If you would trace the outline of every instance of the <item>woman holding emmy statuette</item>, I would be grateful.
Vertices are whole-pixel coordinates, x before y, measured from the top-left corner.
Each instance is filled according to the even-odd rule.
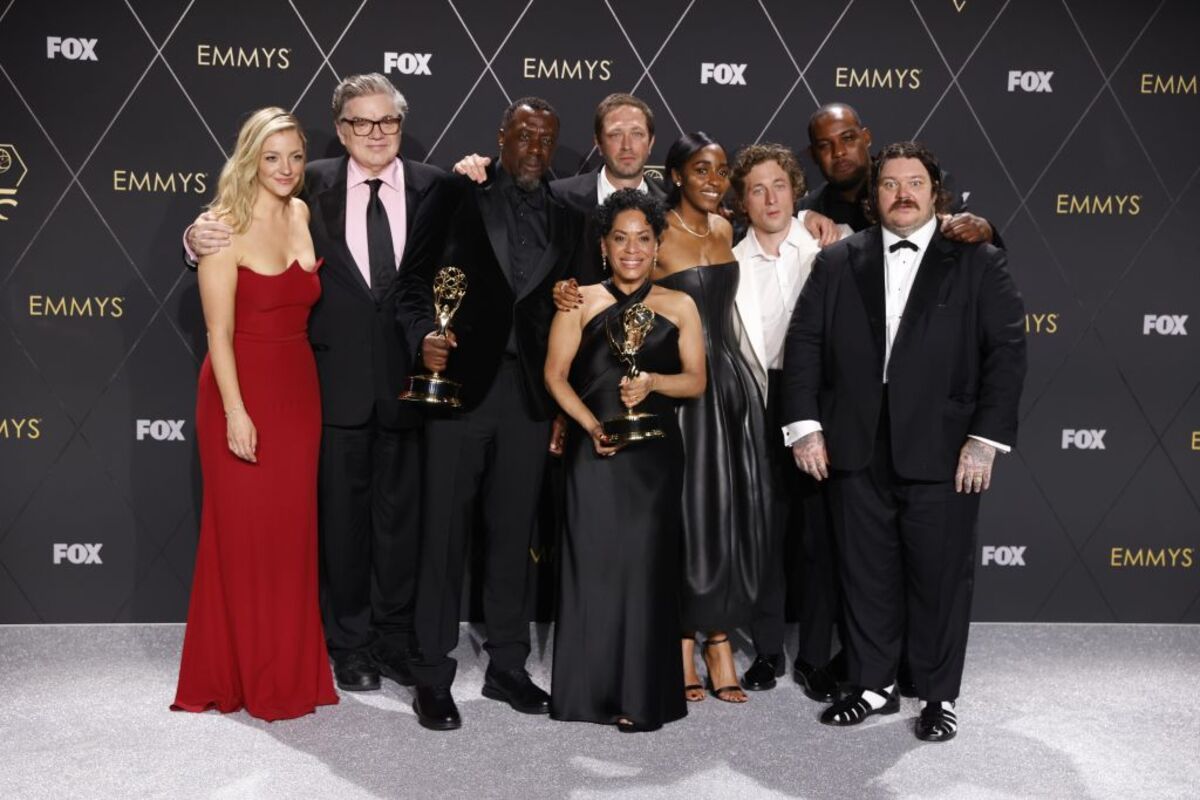
[[[683,492],[683,589],[682,596],[684,694],[692,703],[706,698],[694,664],[694,631],[706,631],[703,653],[708,675],[708,688],[718,700],[740,704],[748,699],[739,685],[731,646],[725,631],[750,622],[753,604],[767,575],[766,562],[776,530],[772,523],[770,487],[771,465],[761,443],[768,441],[760,392],[737,341],[734,305],[740,269],[731,249],[732,225],[716,212],[729,187],[730,168],[723,147],[701,131],[682,136],[669,148],[664,169],[668,182],[668,227],[662,238],[654,277],[659,286],[687,292],[695,302],[703,322],[708,374],[706,394],[679,406],[679,421],[685,453]]]
[[[545,384],[563,411],[577,423],[568,433],[563,459],[567,467],[567,526],[563,544],[551,695],[552,718],[615,725],[624,732],[655,730],[686,715],[686,704],[677,689],[683,677],[675,645],[680,628],[679,585],[683,452],[674,408],[677,399],[698,397],[705,389],[705,351],[699,314],[689,295],[654,285],[650,280],[659,240],[666,226],[661,202],[637,190],[625,189],[614,192],[596,212],[603,256],[612,273],[603,283],[581,287],[582,305],[556,314],[551,328],[545,372]],[[636,436],[629,437],[629,417],[638,420]]]
[[[317,462],[321,428],[321,410],[315,363],[307,332],[309,312],[321,294],[307,205],[298,198],[305,168],[305,140],[297,117],[277,107],[255,111],[241,128],[233,156],[224,164],[210,209],[234,229],[231,245],[199,260],[198,282],[210,349],[201,367],[197,392],[196,429],[204,489],[200,533],[174,709],[197,712],[213,709],[225,713],[243,709],[269,722],[312,713],[316,706],[337,703],[318,605],[317,526]]]

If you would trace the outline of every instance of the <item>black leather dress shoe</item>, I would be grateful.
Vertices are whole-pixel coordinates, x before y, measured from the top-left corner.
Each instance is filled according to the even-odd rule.
[[[758,655],[742,677],[741,684],[748,691],[760,691],[773,689],[776,685],[776,679],[784,673],[785,663],[782,653],[770,656]]]
[[[869,702],[863,697],[863,690],[859,689],[836,702],[824,711],[819,718],[821,723],[828,725],[842,727],[857,725],[873,714],[886,715],[897,713],[900,707],[899,695],[894,691],[887,695],[885,704],[879,708],[872,708]],[[882,694],[883,690],[871,690]]]
[[[334,666],[334,674],[338,688],[347,691],[371,691],[380,689],[380,682],[379,671],[373,660],[364,652],[354,651],[335,659]]]
[[[830,673],[828,667],[813,667],[797,657],[793,666],[793,680],[802,687],[805,695],[814,701],[826,703],[831,703],[836,699],[838,690],[837,682]]]
[[[415,657],[414,653],[404,651],[392,648],[376,647],[371,654],[380,674],[394,681],[402,686],[409,687],[414,686],[416,682],[412,674],[410,664]]]
[[[524,669],[511,670],[503,672],[489,668],[486,672],[482,693],[484,697],[507,703],[516,711],[528,714],[548,714],[550,709],[550,696],[534,684]]]
[[[461,718],[448,687],[420,687],[416,688],[416,696],[413,702],[413,708],[417,716],[419,724],[426,729],[441,731],[461,728]]]
[[[923,741],[938,742],[944,742],[953,739],[957,732],[957,718],[954,710],[942,708],[940,703],[929,703],[921,712],[916,722],[915,731],[917,737]]]

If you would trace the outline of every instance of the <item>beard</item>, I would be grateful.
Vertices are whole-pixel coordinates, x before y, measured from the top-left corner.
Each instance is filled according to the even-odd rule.
[[[525,174],[521,174],[513,176],[513,180],[516,186],[523,191],[529,192],[535,190],[540,185],[542,173],[540,173],[536,176]]]
[[[847,191],[861,186],[866,183],[867,175],[867,168],[864,166],[844,178],[838,179],[829,178],[828,182],[831,187],[838,191]]]

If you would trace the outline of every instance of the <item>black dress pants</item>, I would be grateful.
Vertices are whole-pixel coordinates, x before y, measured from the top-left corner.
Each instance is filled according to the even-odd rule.
[[[365,425],[353,427],[322,426],[318,497],[323,625],[328,649],[334,658],[375,645],[404,653],[412,645],[414,601],[420,530],[421,467],[421,429],[390,429],[379,425],[374,416]]]
[[[952,481],[938,482],[910,481],[897,474],[893,466],[885,402],[871,464],[862,470],[833,473],[830,484],[830,501],[844,595],[849,681],[859,687],[882,688],[894,683],[904,647],[918,696],[931,702],[958,699],[969,628],[979,494],[956,494]]]
[[[799,644],[797,657],[812,666],[822,666],[831,659],[833,631],[840,619],[841,601],[832,534],[829,523],[825,487],[799,470],[793,460],[791,449],[783,445],[779,392],[782,381],[782,371],[770,370],[768,380],[767,426],[769,438],[765,445],[770,453],[778,507],[776,513],[779,550],[768,562],[771,569],[755,607],[751,633],[758,655],[777,655],[783,652],[787,600],[790,595],[799,625]]]
[[[462,585],[468,543],[479,503],[484,537],[483,606],[490,666],[499,670],[523,669],[530,647],[526,595],[531,543],[548,451],[550,422],[533,419],[526,406],[516,360],[506,357],[483,402],[472,411],[427,421],[425,436],[425,498],[420,571],[416,608],[416,628],[421,657],[411,667],[419,685],[449,687],[456,673],[456,661],[449,655],[458,642]]]

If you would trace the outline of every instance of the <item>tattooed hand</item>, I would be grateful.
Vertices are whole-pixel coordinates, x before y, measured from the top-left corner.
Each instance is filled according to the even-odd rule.
[[[996,448],[976,439],[968,438],[961,449],[955,480],[956,493],[980,493],[989,488]]]
[[[792,446],[793,457],[798,468],[818,481],[828,478],[828,470],[829,460],[826,452],[824,439],[821,431],[814,431],[797,440]]]

